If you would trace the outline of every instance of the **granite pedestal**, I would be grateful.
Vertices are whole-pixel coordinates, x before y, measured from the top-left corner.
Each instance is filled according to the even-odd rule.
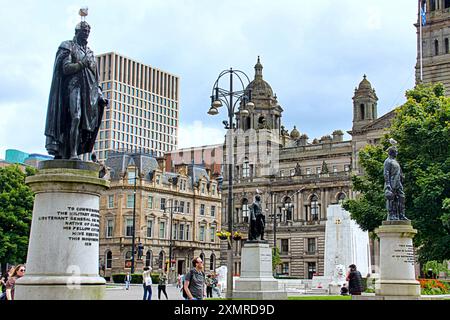
[[[416,280],[415,267],[415,257],[413,243],[413,238],[417,232],[411,225],[411,221],[385,221],[382,226],[375,230],[376,233],[380,239],[380,276],[376,283],[376,296],[385,299],[420,299],[421,290],[420,283]]]
[[[268,300],[280,300],[287,299],[287,293],[278,289],[278,281],[273,277],[272,270],[272,251],[266,241],[248,241],[244,243],[242,250],[241,274],[240,278],[236,281],[233,293],[233,299],[245,299]]]
[[[109,187],[109,182],[98,177],[100,168],[98,164],[79,161],[58,160],[40,162],[38,174],[29,177],[25,180],[35,194],[30,238],[26,265],[27,269],[25,276],[16,282],[15,295],[16,300],[94,300],[103,298],[105,287],[105,281],[99,274],[99,200],[101,192]]]

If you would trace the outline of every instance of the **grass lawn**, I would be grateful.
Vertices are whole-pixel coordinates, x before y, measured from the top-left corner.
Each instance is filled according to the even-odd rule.
[[[288,297],[288,300],[351,300],[351,296],[295,296],[293,297]]]

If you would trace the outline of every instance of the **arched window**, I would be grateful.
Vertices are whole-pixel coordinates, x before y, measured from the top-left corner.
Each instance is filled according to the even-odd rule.
[[[364,104],[360,104],[360,118],[361,120],[365,120],[365,106]]]
[[[249,214],[248,201],[245,197],[242,201],[242,215],[244,223],[249,221]]]
[[[112,267],[112,252],[110,251],[109,250],[106,254],[106,267],[107,269],[111,269]]]
[[[346,195],[343,193],[339,193],[337,197],[337,200],[339,204],[343,204],[341,203],[346,199]]]
[[[200,257],[200,258],[203,262],[203,266],[205,266],[205,257],[204,253],[201,253],[199,257]]]
[[[216,260],[215,258],[215,254],[213,254],[215,253],[211,254],[210,259],[210,270],[215,270],[215,264]]]
[[[164,253],[162,250],[159,254],[159,260],[158,258],[159,266],[158,264],[159,269],[163,269],[164,265]]]
[[[311,205],[310,203],[311,209],[310,208],[311,215],[311,219],[312,221],[316,221],[319,220],[319,211],[318,197],[315,195],[314,194],[311,198]]]
[[[290,197],[286,197],[283,202],[283,207],[285,215],[284,216],[284,220],[286,221],[290,221],[292,220],[293,212],[293,205],[292,200]]]
[[[246,157],[242,167],[242,177],[245,178],[249,178],[250,176],[250,167],[249,162],[247,158]]]
[[[132,257],[132,253],[131,251],[127,251],[125,254],[125,268],[131,268],[132,264],[131,257]]]
[[[151,267],[152,255],[152,253],[150,249],[149,251],[147,251],[146,255],[145,266],[150,267]]]
[[[434,42],[435,55],[439,55],[439,42],[440,41],[436,40]]]

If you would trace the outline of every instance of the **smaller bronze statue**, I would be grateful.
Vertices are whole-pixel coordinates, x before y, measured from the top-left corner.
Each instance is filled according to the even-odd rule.
[[[384,190],[386,201],[386,207],[388,211],[388,221],[397,221],[401,220],[405,221],[409,220],[405,215],[405,195],[403,189],[403,181],[404,179],[400,165],[396,159],[398,152],[397,148],[393,146],[388,149],[389,157],[385,160],[384,165],[384,177],[385,183]]]
[[[300,176],[301,174],[301,168],[299,163],[298,162],[295,168],[295,176]]]
[[[259,240],[264,241],[265,217],[262,210],[261,199],[259,194],[255,196],[255,200],[249,207],[250,211],[249,232],[248,241],[257,241]]]

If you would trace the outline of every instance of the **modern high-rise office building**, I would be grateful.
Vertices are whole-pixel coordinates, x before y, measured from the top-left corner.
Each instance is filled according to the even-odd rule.
[[[97,63],[99,74],[99,79],[104,95],[110,101],[109,108],[105,110],[102,122],[94,148],[99,160],[103,161],[107,158],[110,151],[120,151],[125,150],[149,153],[155,156],[162,156],[166,152],[177,149],[179,118],[179,77],[156,68],[144,64],[116,53],[111,52],[97,55]],[[85,161],[89,155],[84,155]]]

